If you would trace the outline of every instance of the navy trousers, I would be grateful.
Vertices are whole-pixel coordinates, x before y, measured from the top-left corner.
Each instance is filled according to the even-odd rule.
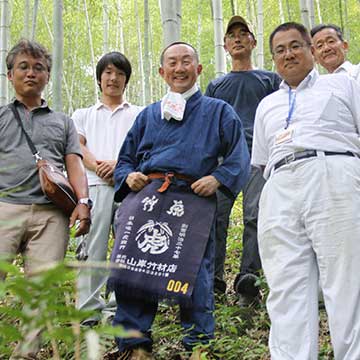
[[[229,220],[232,208],[235,200],[232,198],[226,195],[222,191],[217,191],[217,205],[216,228],[216,234],[215,257],[215,274],[214,287],[216,292],[221,293],[225,293],[226,289],[226,283],[224,279],[224,266],[226,255],[226,248]]]
[[[191,351],[195,344],[206,343],[214,337],[215,324],[213,312],[214,310],[214,291],[213,291],[215,244],[215,223],[213,223],[208,242],[195,284],[192,296],[192,306],[188,307],[180,306],[180,317],[181,325],[184,330],[183,344],[186,350]],[[152,350],[151,327],[157,311],[158,306],[158,302],[147,302],[142,300],[136,299],[123,298],[115,289],[117,308],[113,323],[114,326],[119,325],[123,326],[125,330],[135,330],[140,331],[144,336],[140,338],[115,338],[120,352],[128,349],[140,347],[150,351]]]
[[[244,274],[251,273],[255,274],[262,268],[261,263],[258,246],[257,226],[259,207],[259,201],[261,193],[265,183],[265,180],[260,169],[256,167],[252,167],[250,177],[243,191],[243,211],[244,221],[243,244],[243,249],[240,270],[240,279]]]

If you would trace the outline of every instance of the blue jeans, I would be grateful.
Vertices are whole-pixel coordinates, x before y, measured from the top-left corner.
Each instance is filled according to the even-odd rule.
[[[214,268],[215,242],[215,224],[212,225],[208,242],[195,284],[192,296],[192,306],[188,307],[180,306],[180,317],[181,325],[184,330],[183,344],[186,350],[191,351],[196,344],[203,343],[207,343],[210,339],[214,338],[215,323],[213,314],[214,308],[214,294],[213,290]],[[114,318],[113,325],[121,325],[127,330],[136,330],[141,332],[144,336],[141,338],[116,338],[120,352],[126,349],[140,347],[150,351],[152,350],[151,327],[157,311],[158,302],[147,302],[143,300],[126,298],[120,295],[115,288],[115,292],[117,303],[117,310]]]

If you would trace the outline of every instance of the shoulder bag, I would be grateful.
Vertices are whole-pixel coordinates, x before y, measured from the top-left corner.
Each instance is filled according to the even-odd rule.
[[[10,107],[15,117],[25,136],[30,149],[35,159],[39,174],[40,182],[42,190],[46,197],[54,204],[64,212],[67,216],[71,215],[77,203],[77,198],[71,185],[62,171],[57,168],[52,162],[42,159],[34,144],[22,124],[19,113],[14,104],[10,104]]]

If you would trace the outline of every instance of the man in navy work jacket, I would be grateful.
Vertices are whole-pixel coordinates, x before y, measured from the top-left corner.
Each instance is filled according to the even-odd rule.
[[[158,293],[177,293],[187,298],[184,303],[180,298],[181,324],[185,331],[184,346],[190,352],[196,344],[207,343],[214,335],[214,300],[213,285],[215,236],[214,232],[215,194],[218,189],[235,196],[239,193],[247,180],[249,172],[249,155],[241,122],[232,107],[223,101],[202,96],[196,83],[202,69],[196,50],[188,43],[178,42],[171,44],[162,51],[159,73],[169,86],[169,91],[162,100],[147,107],[139,114],[122,147],[115,172],[115,196],[117,201],[124,201],[117,214],[116,241],[112,259],[126,267],[123,278],[119,275],[120,286],[114,285],[118,306],[113,325],[121,325],[128,330],[137,330],[144,335],[139,338],[116,338],[123,359],[135,359],[138,353],[146,354],[144,358],[151,358],[152,343],[151,326],[157,310],[158,302],[153,292],[146,290],[163,275],[171,274],[164,291],[160,285]],[[130,234],[136,221],[163,208],[168,219],[164,222],[152,218],[138,230],[131,244],[137,241],[138,247],[130,255],[126,252],[131,240],[125,230],[121,238],[119,234],[126,224]],[[146,298],[132,296],[133,292],[121,291],[122,286],[128,289],[140,289],[150,294]],[[128,211],[130,215],[137,196],[141,204],[136,214],[124,217],[123,212]],[[167,249],[175,246],[170,266],[166,264]],[[149,196],[144,195],[157,181],[162,186]],[[144,252],[152,252],[153,259],[161,253],[158,262],[146,260]],[[133,259],[140,248],[144,257],[137,262]],[[182,282],[182,278],[189,268],[193,269],[186,276],[194,281]],[[175,196],[169,200],[175,205],[168,207],[165,196]],[[174,238],[175,229],[181,222],[181,229],[178,236]],[[158,279],[151,278],[151,272],[157,262],[158,267],[153,275]],[[223,161],[220,166],[217,159],[223,156]],[[183,219],[191,213],[190,220]],[[177,288],[177,284],[184,284],[182,288]],[[193,359],[200,355],[194,352]],[[146,269],[141,269],[147,261]],[[137,282],[131,279],[136,276]]]

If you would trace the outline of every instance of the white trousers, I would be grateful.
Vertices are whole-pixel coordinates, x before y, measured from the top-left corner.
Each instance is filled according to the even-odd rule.
[[[318,360],[318,290],[319,276],[328,317],[332,344],[336,360],[360,360],[360,168],[360,159],[347,156],[323,156],[289,163],[275,171],[266,183],[261,196],[258,228],[259,248],[264,271],[270,290],[267,307],[271,322],[271,327],[269,343],[272,360]]]
[[[106,185],[89,186],[89,196],[93,202],[93,208],[91,212],[91,217],[92,223],[90,230],[85,239],[86,243],[88,257],[88,261],[106,261],[108,250],[108,243],[112,220],[115,208],[114,201],[114,188]],[[107,270],[96,270],[84,269],[79,271],[77,284],[78,290],[78,295],[77,308],[89,310],[101,310],[105,308],[106,304],[100,295],[103,287],[107,279],[108,275]],[[114,304],[109,305],[114,307]]]

